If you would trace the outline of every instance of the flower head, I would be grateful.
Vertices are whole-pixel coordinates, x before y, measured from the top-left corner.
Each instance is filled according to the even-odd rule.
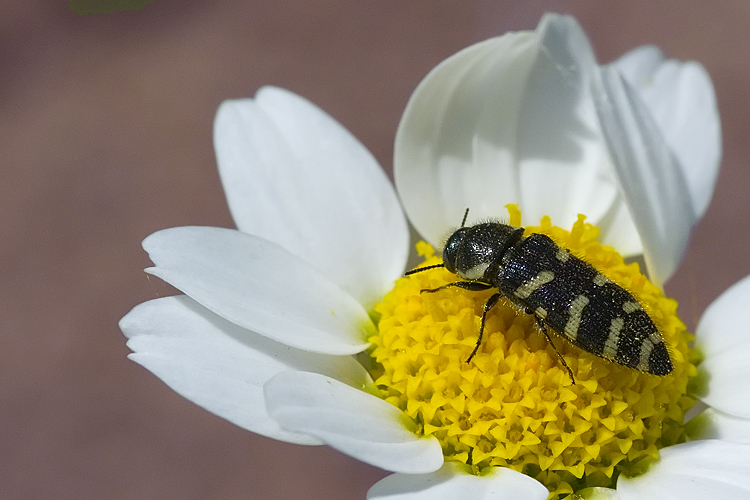
[[[607,67],[597,67],[583,32],[571,18],[547,15],[536,32],[507,34],[463,51],[436,68],[416,90],[402,120],[396,140],[396,184],[410,220],[434,248],[468,205],[474,217],[498,216],[506,203],[518,203],[526,220],[542,222],[527,231],[544,232],[632,292],[648,311],[671,348],[675,373],[661,379],[604,361],[561,341],[554,345],[577,376],[573,386],[551,345],[535,329],[533,318],[502,303],[487,319],[487,336],[471,364],[464,360],[473,347],[483,295],[454,290],[424,295],[419,290],[447,282],[445,269],[399,280],[405,268],[408,248],[407,223],[390,182],[367,150],[335,121],[308,101],[280,89],[264,88],[253,99],[224,102],[217,114],[214,137],[221,176],[238,230],[194,227],[164,229],[143,241],[155,267],[148,270],[186,293],[140,304],[120,322],[134,358],[185,397],[248,430],[287,442],[328,445],[394,473],[370,489],[369,498],[483,498],[502,490],[511,498],[539,499],[572,492],[589,497],[671,496],[676,474],[688,471],[704,487],[713,476],[725,491],[748,493],[750,451],[732,441],[746,427],[750,412],[722,392],[729,368],[739,363],[711,326],[706,328],[702,368],[711,378],[709,384],[691,383],[712,407],[691,436],[710,439],[686,443],[682,417],[692,402],[688,378],[696,372],[687,345],[690,338],[658,286],[676,266],[689,230],[709,200],[719,156],[718,125],[710,82],[700,65],[666,62],[655,49],[642,49]],[[618,256],[643,254],[656,287]],[[577,217],[584,212],[601,232]],[[691,465],[703,456],[703,471]],[[422,256],[435,259],[425,243]],[[677,119],[674,108],[688,114]]]
[[[472,465],[478,471],[491,466],[503,466],[531,475],[547,486],[555,496],[579,490],[581,485],[614,486],[619,473],[634,474],[658,457],[658,449],[684,441],[683,416],[694,400],[686,396],[688,378],[698,372],[688,359],[688,343],[692,338],[675,314],[677,303],[667,298],[640,273],[637,264],[626,265],[617,252],[596,242],[597,229],[579,218],[570,232],[552,226],[548,217],[539,226],[526,228],[527,233],[547,234],[563,247],[601,270],[611,281],[627,288],[648,310],[670,349],[674,370],[668,377],[658,377],[618,365],[587,352],[557,337],[557,347],[548,343],[533,318],[506,299],[493,308],[478,354],[467,362],[474,345],[483,306],[492,292],[477,293],[453,287],[434,294],[421,293],[456,281],[456,276],[442,268],[400,279],[394,288],[375,309],[380,316],[378,332],[372,339],[372,355],[379,367],[375,383],[382,388],[383,398],[397,406],[422,427],[421,433],[438,437],[446,459]],[[423,242],[420,248],[429,266],[440,262],[430,246]],[[573,384],[554,350],[558,349],[576,376]],[[511,206],[511,225],[520,226],[520,212]]]

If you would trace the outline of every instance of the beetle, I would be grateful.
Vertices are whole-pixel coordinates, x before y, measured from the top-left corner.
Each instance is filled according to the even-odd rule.
[[[526,313],[535,315],[537,324],[555,350],[571,379],[575,383],[572,371],[550,338],[547,327],[579,348],[612,362],[655,375],[668,375],[673,369],[668,349],[657,327],[640,302],[626,289],[610,280],[594,267],[557,244],[546,234],[533,233],[525,237],[523,228],[492,221],[465,227],[467,209],[461,226],[449,237],[442,253],[444,263],[414,269],[404,274],[408,275],[443,266],[462,280],[421,292],[433,293],[453,286],[471,291],[497,290],[484,304],[477,343],[466,362],[471,362],[481,344],[487,315],[503,295]]]

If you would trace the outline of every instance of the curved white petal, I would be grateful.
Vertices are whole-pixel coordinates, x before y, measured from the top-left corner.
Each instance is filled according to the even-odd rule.
[[[227,101],[220,106],[215,120],[214,139],[219,170],[232,214],[239,229],[277,243],[290,252],[311,263],[368,307],[385,294],[403,271],[408,253],[408,232],[406,222],[391,183],[370,152],[339,123],[310,102],[288,91],[272,87],[264,87],[251,99]]]
[[[737,282],[722,293],[706,310],[702,316],[696,329],[696,346],[705,357],[709,358],[728,350],[732,350],[741,344],[750,342],[747,325],[750,324],[750,275]]]
[[[464,210],[469,206],[471,219],[504,213],[503,205],[520,199],[518,172],[514,151],[516,147],[515,126],[520,110],[520,100],[528,73],[539,50],[539,39],[532,33],[511,33],[474,45],[445,60],[428,74],[411,96],[397,130],[394,153],[394,174],[396,185],[409,219],[422,236],[435,246],[439,246],[450,227],[458,226]]]
[[[602,241],[628,256],[642,253],[640,239],[621,195],[590,92],[590,80],[596,65],[590,46],[578,23],[572,17],[549,14],[544,16],[536,32],[511,33],[471,46],[441,63],[419,85],[408,104],[397,133],[394,163],[395,179],[407,213],[417,229],[433,244],[438,244],[450,228],[457,225],[465,208],[470,207],[469,221],[504,216],[506,203],[519,203],[526,223],[537,223],[543,215],[550,215],[555,225],[570,226],[581,212],[602,228]]]
[[[702,500],[708,498],[727,500],[743,500],[750,497],[750,445],[733,443],[716,440],[708,440],[685,443],[660,450],[660,458],[644,475],[634,478],[627,478],[621,475],[618,481],[617,488],[619,500],[637,500],[648,499],[671,500]]]
[[[288,345],[309,351],[339,355],[357,353],[367,347],[366,339],[375,328],[362,306],[348,294],[305,262],[273,243],[235,230],[206,227],[178,227],[157,232],[146,238],[142,244],[156,267],[147,269],[148,272],[165,280],[213,312],[236,324]]]
[[[442,452],[437,439],[418,437],[413,431],[416,425],[405,414],[392,405],[377,397],[325,376],[312,373],[296,372],[284,372],[274,377],[265,386],[266,403],[270,414],[284,429],[312,435],[340,451],[372,465],[395,472],[418,473],[432,472],[440,468],[443,462]]]
[[[750,342],[746,342],[707,358],[699,365],[699,370],[704,376],[706,386],[705,393],[698,394],[701,400],[710,406],[735,416],[750,418],[750,386],[748,382],[750,378]]]
[[[262,387],[274,375],[287,370],[307,370],[329,375],[356,387],[365,387],[372,383],[366,371],[351,356],[327,356],[297,350],[269,340],[255,333],[239,327],[215,315],[186,296],[178,296],[157,299],[138,305],[120,321],[120,327],[128,339],[128,347],[134,351],[129,357],[151,371],[178,393],[202,407],[250,431],[276,439],[301,444],[323,444],[318,440],[308,435],[285,431],[267,414]]]
[[[640,92],[640,89],[656,84],[652,79],[664,61],[664,57],[660,49],[653,45],[645,45],[636,48],[630,51],[611,63],[610,66],[616,66],[618,70],[629,83]],[[656,103],[649,103],[654,104],[659,105]]]
[[[427,474],[393,474],[376,483],[367,493],[367,500],[453,500],[457,499],[478,500],[545,500],[549,493],[545,487],[533,478],[507,468],[497,467],[486,475],[476,476],[462,470],[461,466],[453,462],[447,462],[437,471]]]
[[[728,289],[710,305],[703,315],[696,330],[696,347],[704,356],[704,360],[699,367],[704,376],[702,391],[698,396],[707,404],[729,414],[739,417],[750,418],[750,389],[747,384],[750,373],[750,340],[747,325],[750,320],[750,277],[746,277]]]
[[[705,212],[713,192],[721,156],[721,136],[720,123],[714,89],[709,75],[703,66],[693,61],[681,62],[674,60],[665,60],[660,50],[653,46],[643,46],[634,50],[612,63],[638,95],[648,109],[663,137],[677,158],[688,185],[693,211],[699,217]]]
[[[519,203],[526,221],[538,222],[542,215],[552,215],[554,224],[571,225],[579,213],[584,213],[595,222],[606,218],[616,200],[617,188],[605,146],[599,134],[597,119],[586,82],[595,63],[588,42],[573,18],[548,14],[543,18],[537,31],[511,33],[472,46],[444,61],[425,78],[411,97],[397,132],[394,163],[396,182],[409,217],[419,231],[435,245],[450,227],[457,225],[465,208],[470,207],[470,221],[491,217],[503,217],[506,203]]]
[[[643,244],[644,256],[652,280],[660,284],[667,280],[675,270],[686,247],[691,228],[698,219],[691,206],[687,181],[677,159],[647,108],[638,95],[614,66],[605,66],[593,81],[594,94],[603,132],[610,149],[621,187]]]
[[[708,408],[688,422],[688,430],[690,438],[695,440],[700,439],[719,439],[725,441],[750,444],[750,419],[738,417],[722,412],[714,408]]]
[[[599,241],[616,249],[622,255],[628,257],[633,257],[643,255],[643,246],[631,212],[627,205],[624,193],[618,192],[616,198],[607,214],[601,219],[597,221],[593,220],[589,221],[595,224],[600,228]]]

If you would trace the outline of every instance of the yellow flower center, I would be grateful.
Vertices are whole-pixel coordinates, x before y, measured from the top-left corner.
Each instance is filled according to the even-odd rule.
[[[484,302],[496,291],[472,292],[452,286],[435,293],[420,293],[459,280],[443,267],[398,279],[393,290],[374,308],[379,318],[377,335],[372,337],[371,358],[375,361],[372,373],[384,399],[401,409],[418,423],[418,433],[439,439],[446,460],[469,464],[477,474],[486,467],[503,466],[528,474],[546,485],[553,499],[593,486],[613,487],[620,472],[629,476],[640,474],[658,457],[658,449],[684,441],[683,416],[695,401],[686,395],[688,379],[697,373],[688,344],[693,338],[676,315],[677,301],[667,298],[640,273],[638,263],[625,264],[621,255],[597,242],[598,228],[579,218],[570,232],[552,225],[546,216],[538,227],[525,227],[525,235],[542,232],[630,292],[643,305],[663,336],[673,363],[673,372],[666,376],[650,375],[606,360],[581,349],[552,332],[551,338],[575,376],[575,385],[533,318],[504,298],[488,314],[482,344],[472,361],[466,362],[477,341]],[[426,265],[441,264],[428,243],[421,242],[416,246]],[[509,205],[510,225],[520,226],[520,211]]]

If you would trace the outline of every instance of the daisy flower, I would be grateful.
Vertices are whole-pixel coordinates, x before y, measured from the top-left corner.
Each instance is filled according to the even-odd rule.
[[[368,492],[371,499],[509,498],[542,499],[575,493],[587,498],[698,498],[710,493],[738,499],[750,493],[750,445],[746,445],[750,412],[740,372],[748,344],[742,340],[738,323],[727,320],[750,293],[731,291],[711,308],[699,328],[700,349],[689,349],[691,339],[659,285],[675,270],[692,226],[709,203],[721,152],[718,119],[710,78],[699,64],[668,61],[653,47],[640,48],[604,68],[597,65],[585,35],[572,18],[547,14],[536,31],[512,33],[472,46],[441,63],[421,83],[407,106],[395,142],[395,179],[406,216],[387,177],[369,152],[339,124],[308,101],[281,89],[265,87],[252,99],[224,102],[216,115],[214,139],[220,173],[237,230],[203,227],[171,228],[151,235],[142,243],[155,265],[147,270],[185,293],[136,306],[120,323],[134,359],[188,399],[250,431],[291,443],[327,445],[392,473]],[[508,214],[512,225],[533,221],[525,230],[546,234],[639,298],[669,346],[674,368],[668,377],[651,376],[604,360],[557,339],[557,348],[575,375],[574,384],[531,317],[502,301],[488,315],[484,341],[470,363],[465,362],[477,342],[479,319],[487,294],[451,288],[430,295],[420,291],[457,280],[443,267],[404,278],[409,245],[406,215],[425,240],[416,245],[426,264],[441,262],[434,254],[442,238],[457,225],[466,207],[471,207],[470,221]],[[707,408],[687,427],[683,417],[699,396]],[[622,258],[643,255],[651,280]]]

